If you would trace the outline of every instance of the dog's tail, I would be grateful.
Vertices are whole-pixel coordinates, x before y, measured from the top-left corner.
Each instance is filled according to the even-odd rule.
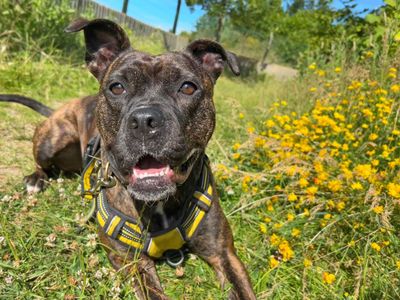
[[[48,117],[53,113],[53,109],[52,109],[45,105],[31,98],[26,97],[24,96],[12,94],[0,94],[0,102],[12,102],[21,104],[26,106],[30,108],[44,116]]]

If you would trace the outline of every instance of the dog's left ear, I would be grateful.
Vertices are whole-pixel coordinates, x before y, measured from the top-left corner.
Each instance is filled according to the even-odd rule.
[[[82,18],[74,21],[64,30],[67,32],[76,32],[83,30],[84,32],[86,48],[86,57],[85,57],[88,68],[97,79],[101,80],[105,71],[112,61],[122,52],[130,48],[130,43],[126,34],[122,28],[114,22],[104,19],[95,19],[91,21]]]
[[[187,46],[186,51],[190,53],[202,66],[211,76],[215,82],[222,72],[224,68],[224,64],[227,63],[233,73],[238,76],[240,72],[236,56],[232,53],[224,50],[222,46],[216,42],[209,40],[196,40]]]

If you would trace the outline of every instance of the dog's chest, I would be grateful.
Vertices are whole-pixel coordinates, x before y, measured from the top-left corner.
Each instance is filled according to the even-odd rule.
[[[167,216],[163,206],[164,206],[162,202],[159,202],[156,207],[155,210],[154,214],[159,217],[159,222],[162,227],[164,227],[161,229],[167,229],[169,226],[169,224]]]

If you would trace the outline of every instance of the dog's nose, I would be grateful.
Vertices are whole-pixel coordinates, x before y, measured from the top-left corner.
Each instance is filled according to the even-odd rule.
[[[132,112],[130,117],[130,121],[131,127],[135,136],[140,137],[147,137],[152,135],[159,131],[164,125],[164,117],[161,111],[156,108],[150,107],[144,107],[137,109]]]

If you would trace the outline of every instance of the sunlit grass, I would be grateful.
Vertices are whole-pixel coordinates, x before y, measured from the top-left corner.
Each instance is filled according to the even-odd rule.
[[[399,299],[399,230],[397,186],[399,182],[398,159],[398,107],[397,70],[385,70],[388,75],[377,81],[370,77],[357,78],[353,70],[321,70],[315,65],[305,77],[284,82],[269,78],[259,80],[219,78],[214,97],[217,112],[217,128],[208,150],[212,161],[224,209],[233,230],[238,253],[247,266],[259,299],[359,299]],[[90,223],[79,232],[76,219],[87,210],[78,193],[79,178],[53,180],[45,193],[33,196],[25,195],[21,177],[32,171],[31,139],[34,127],[44,118],[24,107],[0,103],[0,156],[0,298],[30,299],[35,298],[71,299],[75,297],[108,298],[119,295],[124,299],[134,299],[129,279],[113,271],[101,247],[95,240],[96,226]],[[51,58],[33,62],[25,54],[13,60],[0,64],[0,84],[2,93],[18,93],[33,97],[53,107],[57,107],[72,98],[95,93],[98,85],[83,65],[74,65]],[[165,264],[157,266],[163,285],[172,299],[181,299],[183,294],[188,299],[226,299],[227,291],[221,291],[210,267],[191,255],[185,264],[183,278]]]

